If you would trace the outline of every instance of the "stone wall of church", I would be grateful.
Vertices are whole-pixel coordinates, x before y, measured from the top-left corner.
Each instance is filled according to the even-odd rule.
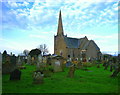
[[[86,53],[86,57],[89,58],[89,57],[92,58],[97,58],[98,56],[98,52],[100,51],[96,50],[96,49],[93,43],[94,42],[91,42],[88,47]]]
[[[54,54],[63,56],[65,59],[67,56],[67,50],[66,45],[64,41],[64,37],[62,36],[55,36],[54,39]]]
[[[67,48],[67,57],[69,54],[71,58],[79,58],[79,55],[80,53],[78,48]]]
[[[82,42],[79,48],[80,48],[81,51],[83,47],[89,40],[86,38],[88,37],[85,37]]]

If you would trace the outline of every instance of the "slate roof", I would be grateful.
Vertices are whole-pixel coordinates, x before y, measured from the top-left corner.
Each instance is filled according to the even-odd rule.
[[[96,49],[99,50],[101,49],[97,46],[97,44],[92,40],[91,40],[94,44]]]
[[[84,39],[85,38],[79,38],[81,39],[68,37],[65,36],[64,39],[66,44],[68,48],[79,48],[81,44]],[[91,41],[86,42],[86,44],[84,45],[82,49],[85,50],[83,49],[87,49],[87,48],[92,41],[94,45],[96,49],[96,50],[100,50],[100,49],[93,40],[89,40]]]
[[[79,48],[80,45],[82,41],[82,38],[80,39],[67,37],[64,37],[64,39],[68,48]]]
[[[96,49],[96,50],[100,50],[100,49],[93,40],[88,41],[85,45],[84,45],[82,49],[85,50],[83,49],[87,49],[87,48],[92,41],[94,45]]]

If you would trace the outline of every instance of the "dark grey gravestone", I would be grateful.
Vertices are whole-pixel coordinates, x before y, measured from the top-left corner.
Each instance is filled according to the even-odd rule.
[[[21,71],[17,69],[14,70],[14,71],[10,73],[10,80],[20,80],[21,78]]]

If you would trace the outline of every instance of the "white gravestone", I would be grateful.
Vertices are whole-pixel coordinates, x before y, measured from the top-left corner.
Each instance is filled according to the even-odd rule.
[[[27,62],[27,64],[31,64],[31,57],[32,56],[28,55]]]
[[[40,55],[42,54],[38,55],[37,67],[37,69],[39,69],[41,64],[42,64],[42,55]]]
[[[22,65],[22,62],[19,56],[18,59],[17,65]]]
[[[56,62],[55,60],[54,67],[54,72],[58,72],[62,71],[62,66],[61,68],[60,61],[58,59]]]

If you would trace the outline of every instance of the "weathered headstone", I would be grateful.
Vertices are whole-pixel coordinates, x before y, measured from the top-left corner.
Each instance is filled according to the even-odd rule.
[[[71,62],[71,58],[68,58],[67,60],[66,67],[69,67],[72,63]]]
[[[120,63],[118,63],[118,66],[112,74],[111,77],[116,77],[120,71]]]
[[[32,57],[31,60],[31,65],[36,64],[34,62],[35,58],[36,57]]]
[[[61,64],[59,60],[56,60],[53,67],[54,68],[54,72],[58,72],[62,71],[62,69]]]
[[[14,55],[10,57],[10,64],[12,64],[16,65],[16,56]]]
[[[37,70],[44,71],[45,67],[45,64],[43,62],[43,58],[41,54],[38,56],[37,66]]]
[[[14,71],[10,73],[10,80],[20,80],[21,78],[21,71],[17,69],[14,70]]]
[[[2,64],[2,73],[4,74],[8,74],[13,71],[16,67],[16,65],[11,63],[10,60],[11,62],[10,57],[11,56],[6,56],[5,61],[4,62],[6,63]]]
[[[31,57],[32,56],[28,55],[27,60],[27,64],[31,64]]]
[[[33,75],[33,83],[36,84],[42,84],[43,82],[44,75],[43,72],[39,71],[35,71]]]
[[[105,66],[104,70],[108,70],[107,69],[109,66],[109,62],[107,62]]]
[[[17,65],[20,66],[22,65],[22,62],[20,56],[19,56],[17,61]]]
[[[75,65],[74,64],[69,67],[68,77],[73,78],[74,76],[75,69]]]
[[[111,61],[110,64],[110,72],[114,71],[113,70],[113,65],[114,65]]]

